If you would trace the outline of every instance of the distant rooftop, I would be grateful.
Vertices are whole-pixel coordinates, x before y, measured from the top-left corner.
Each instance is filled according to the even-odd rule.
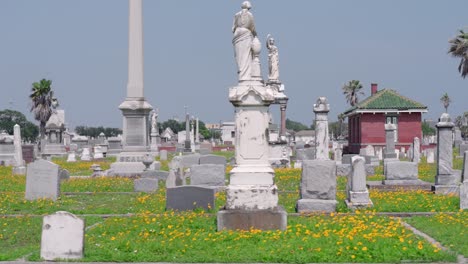
[[[427,111],[427,106],[401,95],[394,90],[388,89],[383,89],[376,92],[374,95],[370,96],[351,108],[345,111],[344,114],[349,114],[361,110],[396,110],[400,111],[411,110],[420,110],[421,113]]]

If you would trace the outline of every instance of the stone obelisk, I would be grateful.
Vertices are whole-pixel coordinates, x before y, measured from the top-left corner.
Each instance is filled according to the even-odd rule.
[[[148,116],[153,107],[144,99],[143,70],[143,29],[142,6],[142,0],[129,0],[129,40],[128,71],[127,96],[125,100],[119,107],[123,115],[123,152],[145,152],[149,150],[149,133]]]

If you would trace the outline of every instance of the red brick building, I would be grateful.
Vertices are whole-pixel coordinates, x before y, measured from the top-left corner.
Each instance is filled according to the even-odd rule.
[[[384,126],[387,122],[395,124],[397,128],[395,137],[396,143],[395,149],[403,147],[407,150],[415,137],[422,138],[422,129],[421,127],[422,113],[427,112],[427,107],[413,100],[399,94],[395,91],[389,89],[377,90],[377,84],[371,84],[371,96],[344,112],[345,116],[348,117],[348,149],[349,153],[359,153],[360,149],[364,148],[368,145],[385,147],[385,131]]]

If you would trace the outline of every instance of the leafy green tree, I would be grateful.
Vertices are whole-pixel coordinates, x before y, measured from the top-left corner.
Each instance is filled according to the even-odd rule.
[[[299,122],[295,121],[293,121],[287,118],[286,121],[286,128],[290,130],[297,131],[305,130],[309,130],[311,129],[307,126]]]
[[[423,136],[428,136],[435,135],[436,131],[435,128],[431,127],[425,120],[423,123],[422,121],[422,128]]]
[[[346,84],[342,87],[343,93],[346,97],[347,102],[352,106],[355,106],[359,101],[358,95],[364,95],[364,94],[361,90],[363,87],[361,83],[357,80],[351,80]]]
[[[0,130],[4,130],[11,135],[13,135],[14,125],[17,124],[21,127],[21,135],[23,140],[32,142],[35,141],[39,133],[38,127],[33,123],[27,120],[24,114],[20,112],[12,110],[6,109],[0,112]]]
[[[446,114],[448,110],[448,108],[449,106],[451,102],[452,102],[450,97],[449,97],[448,93],[444,93],[442,97],[441,96],[440,101],[443,105],[445,109]]]
[[[185,121],[183,122],[179,122],[173,119],[169,119],[161,124],[161,126],[160,126],[163,131],[168,127],[175,133],[177,134],[180,130],[181,131],[185,130]]]
[[[32,85],[32,88],[30,96],[32,103],[30,110],[34,115],[35,119],[40,122],[39,128],[41,139],[45,138],[45,127],[47,122],[52,114],[52,110],[53,92],[51,88],[52,81],[50,80],[43,79],[38,82],[34,82]]]
[[[458,70],[462,77],[463,78],[465,78],[468,74],[468,33],[466,33],[462,30],[460,30],[458,35],[454,38],[450,40],[449,39],[450,47],[448,53],[452,55],[453,57],[460,58],[460,63],[458,67]]]

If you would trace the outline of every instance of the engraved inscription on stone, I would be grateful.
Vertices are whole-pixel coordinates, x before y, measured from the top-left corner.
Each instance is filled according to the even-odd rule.
[[[26,189],[25,198],[28,200],[33,200],[41,198],[44,198],[56,200],[59,195],[60,191],[60,187],[59,166],[51,162],[44,160],[38,160],[27,165],[26,185]]]
[[[144,119],[142,118],[127,118],[126,123],[127,121],[127,129],[126,144],[130,146],[141,146],[145,144],[145,134],[144,132],[146,128],[144,126]]]

